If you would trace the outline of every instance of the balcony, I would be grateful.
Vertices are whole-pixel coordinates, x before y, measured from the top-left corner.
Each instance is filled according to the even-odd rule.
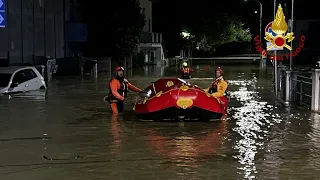
[[[140,43],[162,43],[162,34],[158,33],[148,32],[142,32],[140,38]]]

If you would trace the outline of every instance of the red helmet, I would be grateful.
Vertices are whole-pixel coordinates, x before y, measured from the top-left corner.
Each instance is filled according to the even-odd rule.
[[[217,67],[215,71],[217,72],[218,70],[222,75],[223,71],[221,67]]]
[[[118,66],[114,69],[117,71],[121,71],[120,70],[124,71],[124,68],[122,66]]]

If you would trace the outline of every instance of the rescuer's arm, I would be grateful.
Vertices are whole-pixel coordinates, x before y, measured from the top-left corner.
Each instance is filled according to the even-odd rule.
[[[124,97],[119,94],[118,91],[118,86],[120,86],[120,85],[119,81],[118,81],[114,79],[114,81],[113,79],[110,83],[110,88],[113,96],[117,97],[116,98],[120,100],[124,100]]]
[[[189,68],[189,72],[191,73],[195,71],[191,68]]]
[[[128,84],[128,88],[132,91],[137,92],[142,92],[142,90],[140,88],[136,87],[130,83],[129,82],[129,81],[125,79],[125,80]]]
[[[226,90],[228,86],[227,82],[223,81],[220,81],[217,86],[218,86],[217,92],[211,94],[211,96],[216,97],[216,98],[224,96]]]
[[[142,92],[142,90],[140,88],[136,87],[130,83],[128,83],[128,87],[131,91],[138,92]]]

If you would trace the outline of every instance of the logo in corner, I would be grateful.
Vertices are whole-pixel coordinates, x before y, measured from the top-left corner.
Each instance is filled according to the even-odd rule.
[[[292,50],[292,46],[291,48],[288,44],[287,46],[287,42],[291,42],[295,37],[293,36],[293,32],[289,33],[285,33],[288,31],[288,26],[285,20],[285,17],[282,8],[280,3],[276,14],[276,17],[272,23],[271,26],[270,30],[269,30],[264,34],[266,34],[265,38],[267,41],[273,43],[267,47],[267,50],[269,50],[275,47],[278,48],[282,48],[284,47],[288,49],[288,50]]]

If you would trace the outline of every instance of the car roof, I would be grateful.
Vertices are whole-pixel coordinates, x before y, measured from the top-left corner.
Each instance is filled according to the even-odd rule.
[[[7,67],[0,67],[0,73],[11,74],[12,74],[16,71],[20,69],[34,69],[34,67],[32,66],[11,66]]]

